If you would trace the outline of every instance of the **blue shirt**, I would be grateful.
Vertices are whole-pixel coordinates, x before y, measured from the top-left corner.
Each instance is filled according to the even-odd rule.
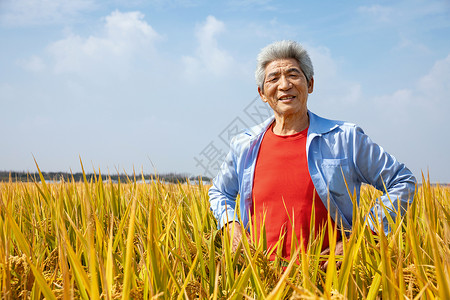
[[[350,123],[322,118],[309,111],[308,112],[310,122],[306,146],[309,172],[313,183],[323,203],[336,223],[343,226],[347,230],[351,230],[353,205],[349,191],[356,194],[356,200],[359,205],[360,188],[362,183],[367,183],[384,192],[382,196],[376,200],[370,212],[382,222],[386,234],[390,231],[385,213],[380,204],[381,201],[394,220],[397,213],[403,214],[408,206],[412,202],[415,191],[416,179],[408,168],[397,160],[369,138],[360,127]],[[213,179],[213,185],[209,190],[210,206],[220,228],[229,222],[242,220],[244,227],[249,223],[249,210],[252,206],[252,193],[253,179],[258,153],[264,134],[275,118],[271,117],[266,121],[243,132],[232,139],[229,152],[226,157],[217,176]],[[240,217],[236,215],[236,204],[238,193]],[[369,225],[373,231],[377,231],[376,226],[369,217]],[[270,222],[269,215],[265,222]]]

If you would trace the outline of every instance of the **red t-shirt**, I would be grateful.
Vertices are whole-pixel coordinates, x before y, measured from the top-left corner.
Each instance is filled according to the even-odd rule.
[[[310,232],[310,224],[312,204],[314,198],[315,212],[315,227],[317,232],[318,228],[327,222],[327,211],[315,189],[309,173],[306,154],[306,145],[308,128],[294,135],[280,136],[273,134],[273,124],[263,137],[257,159],[254,176],[252,197],[253,201],[253,206],[251,211],[253,226],[259,230],[265,212],[265,227],[268,247],[272,248],[284,233],[284,241],[282,245],[282,257],[290,258],[293,228],[299,245],[303,239],[303,245],[306,249]],[[323,248],[328,247],[328,239],[326,235]],[[257,229],[257,239],[260,234]],[[275,259],[275,254],[270,258]]]

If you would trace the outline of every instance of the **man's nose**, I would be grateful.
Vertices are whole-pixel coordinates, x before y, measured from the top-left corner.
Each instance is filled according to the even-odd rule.
[[[280,81],[279,88],[283,90],[285,90],[290,89],[291,85],[291,83],[287,78],[286,76],[281,76]]]

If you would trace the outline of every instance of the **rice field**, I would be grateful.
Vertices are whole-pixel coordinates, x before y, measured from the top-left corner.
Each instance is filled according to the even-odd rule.
[[[320,255],[322,238],[311,239],[307,250],[297,250],[296,255],[290,262],[267,260],[264,242],[244,242],[237,252],[231,253],[229,237],[217,229],[216,222],[209,209],[208,184],[167,184],[158,180],[133,176],[126,182],[103,181],[99,175],[90,180],[53,183],[37,182],[16,182],[0,183],[0,291],[2,299],[266,299],[418,299],[450,299],[450,188],[446,186],[432,186],[427,178],[423,178],[423,185],[418,187],[414,202],[404,217],[391,220],[392,232],[387,236],[373,234],[368,228],[365,217],[369,207],[380,192],[368,187],[363,188],[359,207],[354,206],[354,230],[344,241],[344,256]],[[321,264],[328,260],[328,268],[323,272]],[[336,234],[336,229],[328,228],[330,237]],[[336,261],[342,261],[341,268],[336,268]]]

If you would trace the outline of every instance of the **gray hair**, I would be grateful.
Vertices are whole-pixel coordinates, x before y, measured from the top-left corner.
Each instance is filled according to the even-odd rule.
[[[281,40],[268,45],[262,49],[258,55],[257,60],[257,67],[255,73],[255,79],[258,86],[263,90],[263,88],[265,77],[265,69],[268,64],[275,60],[280,59],[287,59],[292,58],[297,60],[301,69],[305,76],[307,80],[308,84],[313,76],[314,72],[311,60],[306,50],[298,43],[294,41],[286,40]]]

